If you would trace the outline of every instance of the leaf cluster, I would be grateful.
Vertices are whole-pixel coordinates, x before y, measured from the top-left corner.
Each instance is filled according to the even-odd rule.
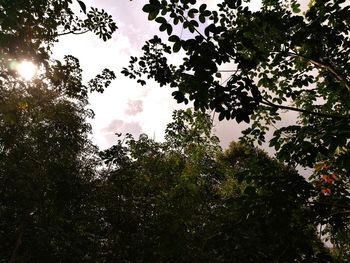
[[[223,1],[218,4],[218,11],[210,11],[205,4],[196,7],[196,1],[161,1],[153,0],[144,6],[143,11],[149,14],[149,19],[159,23],[159,31],[167,31],[172,49],[155,36],[156,41],[147,41],[143,49],[145,55],[130,61],[130,67],[123,69],[124,74],[145,83],[143,77],[152,78],[162,85],[169,85],[174,88],[173,97],[179,102],[193,101],[195,109],[209,109],[218,112],[219,119],[234,119],[238,122],[244,121],[248,123],[252,120],[252,125],[244,134],[244,141],[263,143],[268,130],[282,119],[282,110],[297,112],[299,125],[281,128],[276,131],[270,145],[276,148],[283,160],[305,166],[311,166],[318,160],[334,157],[335,151],[339,146],[348,148],[349,112],[349,26],[350,8],[344,1],[313,1],[305,13],[301,13],[298,1],[264,1],[261,10],[253,12],[241,1]],[[168,64],[165,55],[174,54],[181,50],[185,51],[184,62],[177,66]],[[185,37],[172,29],[181,26],[181,32],[188,31]],[[226,79],[222,80],[223,74]]]

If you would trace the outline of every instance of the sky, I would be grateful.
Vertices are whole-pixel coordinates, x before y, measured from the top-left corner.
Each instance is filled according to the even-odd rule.
[[[114,70],[118,77],[104,93],[95,93],[90,96],[90,107],[95,113],[95,118],[90,120],[93,130],[92,139],[102,150],[111,146],[118,140],[114,133],[132,133],[136,139],[142,132],[159,141],[163,139],[166,126],[172,119],[173,110],[189,107],[178,103],[171,97],[172,89],[164,87],[160,88],[158,84],[149,81],[146,86],[141,86],[135,81],[123,76],[120,71],[129,64],[130,56],[137,56],[142,54],[141,49],[145,41],[149,39],[154,35],[159,35],[158,24],[147,20],[147,15],[141,11],[143,6],[148,0],[135,0],[131,1],[125,0],[85,0],[86,5],[104,9],[112,15],[118,27],[111,40],[104,42],[92,33],[73,36],[69,35],[61,37],[53,50],[54,58],[62,59],[64,55],[70,54],[78,58],[83,70],[83,78],[87,81],[106,68]],[[230,142],[239,138],[243,129],[249,126],[245,124],[238,124],[234,121],[215,121],[214,128],[215,133],[220,139],[222,147],[226,148]],[[256,11],[261,5],[260,0],[251,0],[251,8]],[[286,124],[295,119],[295,115],[287,114],[281,124]],[[215,8],[218,1],[212,0],[201,0],[211,8]],[[274,151],[265,146],[265,148],[271,155]],[[171,61],[176,63],[177,57],[173,57]]]

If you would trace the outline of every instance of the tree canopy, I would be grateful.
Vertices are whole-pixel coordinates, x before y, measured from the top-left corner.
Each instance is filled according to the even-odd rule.
[[[168,85],[175,89],[173,96],[179,102],[193,101],[195,108],[216,111],[219,115],[219,119],[234,119],[238,122],[252,122],[251,127],[244,132],[245,140],[261,142],[265,141],[266,130],[281,119],[283,109],[299,113],[297,123],[276,130],[270,143],[278,152],[278,157],[288,162],[311,167],[318,161],[334,161],[343,174],[349,171],[349,96],[350,92],[349,67],[350,30],[349,23],[350,12],[349,5],[344,0],[336,1],[311,1],[307,9],[302,13],[298,1],[262,1],[262,8],[257,11],[251,11],[247,5],[250,1],[233,0],[220,2],[217,6],[217,10],[209,10],[205,4],[198,6],[195,0],[181,0],[166,1],[152,0],[143,7],[143,11],[148,13],[148,19],[159,23],[159,29],[169,36],[167,43],[157,35],[143,46],[144,55],[138,58],[132,57],[130,66],[122,72],[132,78],[136,78],[143,85],[146,77],[155,79],[161,86]],[[168,64],[167,57],[182,50],[184,54],[183,62],[179,65]]]
[[[316,233],[317,215],[308,201],[314,194],[314,188],[293,170],[270,158],[262,150],[232,142],[228,150],[222,152],[211,132],[211,121],[209,116],[187,110],[175,112],[173,122],[168,125],[165,143],[158,143],[143,135],[138,141],[129,136],[119,140],[115,146],[101,153],[107,165],[103,183],[106,187],[103,202],[102,217],[105,221],[108,244],[110,250],[106,253],[107,261],[136,262],[152,261],[163,262],[268,262],[272,260],[279,262],[307,261],[316,262],[330,262],[331,257]]]
[[[89,32],[93,32],[105,41],[111,38],[112,33],[116,31],[117,27],[111,16],[106,11],[93,8],[87,9],[86,5],[81,1],[74,1],[70,0],[66,1],[34,0],[18,0],[14,1],[2,1],[0,4],[0,49],[1,53],[0,64],[1,75],[0,76],[0,83],[3,87],[6,86],[8,81],[13,82],[19,81],[18,76],[17,67],[20,62],[26,60],[33,62],[39,68],[39,74],[36,79],[50,82],[49,87],[62,90],[69,96],[79,99],[87,99],[87,92],[94,91],[102,92],[110,83],[115,77],[114,72],[105,69],[87,84],[82,83],[82,72],[79,62],[75,57],[68,55],[65,57],[64,62],[52,59],[51,54],[51,50],[55,42],[57,42],[60,36],[71,34],[81,34]],[[78,15],[73,12],[72,7],[73,1],[80,5],[83,15]]]
[[[92,156],[96,150],[87,137],[91,126],[84,121],[92,113],[84,108],[84,104],[71,102],[61,94],[37,83],[34,87],[29,85],[8,90],[1,88],[0,109],[0,195],[1,247],[0,254],[1,262],[53,262],[58,259],[62,261],[78,262],[84,257],[93,254],[94,240],[87,236],[91,233],[90,228],[94,221],[93,210],[89,207],[91,192],[93,188],[92,181],[96,173],[95,168],[96,162]]]
[[[77,15],[72,11],[73,1],[0,1],[0,174],[0,244],[0,262],[79,262],[86,261],[95,262],[99,244],[94,236],[99,233],[93,198],[97,163],[96,149],[88,138],[91,128],[86,119],[93,116],[93,112],[86,108],[88,102],[87,97],[89,92],[96,91],[102,92],[115,77],[114,73],[107,69],[86,84],[82,80],[82,72],[79,62],[74,56],[66,55],[63,61],[51,59],[51,49],[60,36],[67,34],[79,34],[91,31],[104,40],[111,38],[111,34],[116,30],[116,25],[105,11],[92,8],[88,11],[83,1],[76,1],[80,6],[83,14]],[[37,76],[30,80],[25,80],[18,75],[17,66],[24,60],[33,62],[38,68]]]
[[[60,0],[56,1],[48,0],[15,0],[17,1],[3,0],[0,5],[0,23],[1,35],[0,49],[2,53],[2,64],[7,59],[12,59],[25,58],[40,62],[46,61],[50,59],[50,51],[59,36],[70,34],[82,34],[90,31],[94,33],[104,40],[110,39],[112,34],[117,28],[117,27],[111,16],[103,10],[99,10],[95,8],[90,8],[89,11],[83,1],[77,0]],[[79,4],[84,16],[78,15],[72,11],[72,2]]]

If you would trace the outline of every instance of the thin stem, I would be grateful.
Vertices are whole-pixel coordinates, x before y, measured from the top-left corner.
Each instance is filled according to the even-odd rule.
[[[216,72],[222,73],[226,73],[226,72],[230,73],[234,72],[234,74],[238,72],[237,71],[240,69],[236,69],[232,70],[219,70]]]
[[[297,108],[289,106],[275,104],[271,102],[264,98],[263,99],[260,103],[274,108],[281,109],[289,110],[303,113],[317,116],[325,118],[340,119],[350,119],[350,116],[342,115],[335,115],[318,112],[308,110],[304,109]]]
[[[74,31],[69,31],[57,34],[57,36],[62,36],[70,34],[79,35],[84,34],[90,31],[91,30],[86,29],[88,30],[78,32]]]
[[[192,26],[194,30],[198,33],[198,35],[202,36],[204,40],[205,39],[208,43],[209,41],[210,40],[206,37],[200,32],[199,32],[197,28],[189,22],[188,18],[183,15],[180,16],[187,22],[188,22],[190,26]]]

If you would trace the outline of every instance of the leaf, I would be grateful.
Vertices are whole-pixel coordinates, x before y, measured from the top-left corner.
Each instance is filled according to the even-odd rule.
[[[154,6],[150,4],[146,4],[142,9],[144,12],[149,13],[155,9],[155,7]]]
[[[172,24],[167,24],[167,28],[166,31],[167,29],[167,34],[170,35],[171,35],[171,34],[173,30],[172,26],[170,25]]]
[[[292,2],[291,8],[292,6],[292,10],[294,13],[298,13],[301,12],[300,5],[299,3],[295,2],[293,4]]]
[[[206,10],[207,6],[206,4],[202,4],[199,8],[199,12],[202,13]]]
[[[176,42],[180,41],[180,39],[177,35],[173,35],[169,37],[168,40],[168,41],[172,42]]]
[[[80,6],[80,7],[84,14],[86,14],[86,6],[84,2],[80,0],[77,0],[77,1]]]
[[[165,18],[163,17],[157,17],[155,20],[157,23],[166,24],[167,22]]]
[[[167,24],[165,23],[163,24],[161,24],[159,28],[160,31],[162,32],[166,30],[167,30]]]
[[[159,9],[154,9],[156,10],[151,11],[148,16],[148,20],[154,20],[157,16],[159,12]]]
[[[198,27],[199,25],[197,21],[195,20],[191,20],[190,22],[194,27]]]
[[[176,53],[181,49],[181,42],[179,41],[177,42],[175,42],[173,46],[173,52]]]
[[[220,112],[218,117],[219,121],[223,121],[221,120],[225,119],[225,114],[226,116],[225,112]]]

